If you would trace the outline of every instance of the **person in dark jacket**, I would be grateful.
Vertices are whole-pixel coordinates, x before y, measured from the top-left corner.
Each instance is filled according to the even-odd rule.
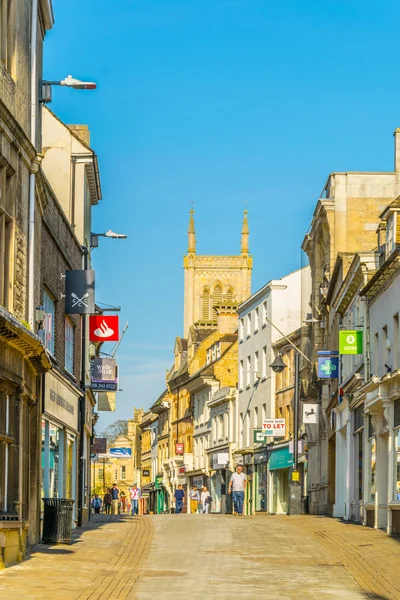
[[[183,502],[185,495],[185,493],[183,489],[182,490],[182,485],[178,485],[178,487],[175,491],[174,495],[175,501],[175,511],[178,515],[182,512],[183,506]]]
[[[105,512],[106,514],[110,514],[111,512],[112,497],[109,489],[108,487],[104,496],[103,500]]]

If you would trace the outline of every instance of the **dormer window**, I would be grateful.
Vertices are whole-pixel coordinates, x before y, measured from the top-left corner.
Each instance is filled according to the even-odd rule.
[[[386,247],[385,258],[387,259],[392,253],[395,249],[396,245],[396,234],[395,236],[396,228],[396,213],[392,213],[387,219],[386,224]]]

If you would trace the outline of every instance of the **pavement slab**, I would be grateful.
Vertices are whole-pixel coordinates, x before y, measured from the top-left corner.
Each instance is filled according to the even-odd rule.
[[[254,517],[234,517],[230,515],[190,515],[183,514],[137,517],[96,515],[88,526],[75,531],[72,545],[37,546],[28,561],[0,572],[0,600],[109,600],[154,600],[159,597],[165,600],[196,599],[229,600],[238,596],[243,600],[254,600],[258,598],[328,600],[334,599],[357,600],[371,598],[386,600],[400,600],[400,541],[377,531],[325,517],[304,516],[298,517],[258,515]]]

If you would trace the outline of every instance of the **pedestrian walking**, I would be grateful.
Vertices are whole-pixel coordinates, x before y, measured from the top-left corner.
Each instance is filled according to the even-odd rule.
[[[103,500],[104,509],[106,514],[110,514],[111,512],[112,498],[110,488],[107,488],[107,489],[104,495]]]
[[[204,486],[201,493],[201,497],[202,513],[204,514],[208,514],[210,510],[212,499],[212,497],[211,497],[208,489],[207,486]]]
[[[112,508],[112,514],[118,514],[119,512],[119,490],[117,487],[116,483],[114,483],[112,488],[111,488]]]
[[[242,465],[237,465],[236,472],[232,474],[229,484],[228,489],[228,494],[232,493],[233,505],[233,515],[237,515],[242,516],[243,512],[245,486],[247,482],[247,476],[243,473],[243,469]]]
[[[193,487],[189,494],[190,500],[190,512],[195,515],[198,511],[198,506],[200,502],[200,494],[196,486],[193,486]]]
[[[131,489],[130,487],[131,508],[131,513],[133,516],[139,514],[139,501],[141,497],[141,493],[136,483],[135,483]]]
[[[182,490],[182,485],[178,485],[178,488],[176,489],[174,493],[175,503],[175,513],[179,514],[182,512],[183,506],[183,501],[185,497],[185,493],[183,489]]]
[[[102,501],[98,494],[95,494],[93,498],[91,503],[94,510],[96,514],[100,513],[100,510],[102,505]]]
[[[121,505],[122,512],[125,512],[126,508],[126,495],[124,491],[121,491],[120,495]]]

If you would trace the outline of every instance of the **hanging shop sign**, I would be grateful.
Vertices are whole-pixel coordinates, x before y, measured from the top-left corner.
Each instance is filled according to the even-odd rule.
[[[114,392],[118,390],[118,368],[115,359],[109,358],[95,358],[92,363],[91,374],[92,372],[91,381],[91,386],[94,391],[112,391]]]
[[[179,467],[179,474],[184,474],[186,471],[186,467],[182,466],[184,467]]]
[[[95,270],[67,270],[65,273],[66,291],[65,296],[65,314],[90,314],[95,312]]]
[[[363,331],[357,330],[352,330],[350,331],[339,331],[339,350],[340,354],[363,354]]]
[[[264,419],[262,423],[262,430],[265,436],[272,437],[285,437],[286,433],[285,419]]]
[[[318,423],[318,404],[311,404],[305,403],[307,404],[303,404],[303,424],[314,424]]]
[[[89,340],[92,342],[117,341],[119,340],[119,317],[112,315],[91,315],[89,318]]]
[[[116,408],[116,392],[99,392],[97,398],[97,411],[103,411],[114,412]]]
[[[112,458],[129,458],[132,456],[132,452],[131,448],[123,447],[119,448],[111,448],[110,447],[109,452]]]
[[[94,437],[93,443],[90,450],[91,454],[105,454],[107,451],[107,438]]]
[[[254,444],[264,444],[266,440],[266,436],[265,432],[261,429],[254,429],[253,432],[253,440]]]
[[[339,356],[318,356],[318,377],[321,379],[338,379]]]
[[[178,455],[183,455],[184,453],[184,444],[182,443],[176,443],[175,446],[175,454]]]

